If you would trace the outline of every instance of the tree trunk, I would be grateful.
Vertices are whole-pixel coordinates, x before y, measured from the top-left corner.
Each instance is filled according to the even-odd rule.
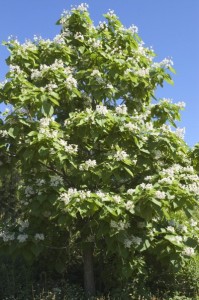
[[[88,298],[94,296],[95,296],[95,284],[94,279],[93,260],[93,245],[92,243],[88,243],[88,246],[87,244],[84,250],[83,248],[83,254],[84,272],[84,287],[86,295]]]

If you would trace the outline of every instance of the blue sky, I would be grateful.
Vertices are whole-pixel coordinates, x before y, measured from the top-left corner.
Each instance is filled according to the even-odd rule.
[[[171,57],[174,62],[174,66],[177,72],[173,77],[175,83],[174,86],[165,85],[163,89],[159,89],[157,93],[158,97],[172,98],[174,102],[182,101],[186,102],[186,106],[185,110],[182,114],[182,120],[179,124],[180,127],[186,127],[185,141],[191,146],[199,141],[199,0],[144,0],[90,0],[87,1],[92,18],[96,24],[103,18],[102,14],[106,12],[109,8],[114,10],[124,25],[127,26],[134,24],[139,27],[139,33],[147,46],[152,46],[157,54],[159,61],[166,57]],[[64,9],[69,9],[71,5],[78,5],[83,1],[67,0],[2,0],[0,14],[0,41],[7,40],[9,35],[17,36],[22,43],[26,38],[32,39],[34,34],[39,35],[45,38],[52,38],[59,32],[60,28],[55,23]],[[4,46],[0,46],[0,81],[4,80],[6,71],[5,59],[9,54]]]

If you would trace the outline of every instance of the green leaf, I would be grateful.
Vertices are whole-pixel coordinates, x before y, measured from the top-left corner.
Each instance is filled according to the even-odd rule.
[[[46,117],[50,117],[52,116],[54,112],[54,108],[53,107],[50,103],[45,101],[42,106],[42,112]]]

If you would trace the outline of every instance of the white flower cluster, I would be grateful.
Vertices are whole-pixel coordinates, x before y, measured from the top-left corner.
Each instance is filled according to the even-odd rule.
[[[45,127],[41,127],[39,130],[39,133],[45,138],[49,139],[53,139],[58,138],[59,132],[56,130],[50,130],[50,129]]]
[[[121,105],[117,106],[115,110],[117,114],[127,114],[127,109],[126,105],[122,104],[124,105]]]
[[[23,221],[20,221],[19,224],[20,225],[19,228],[19,232],[23,232],[25,229],[29,227],[29,221],[27,220]]]
[[[176,136],[182,139],[184,139],[185,131],[185,127],[183,128],[177,128],[176,131],[173,132],[177,135]]]
[[[114,155],[114,159],[115,157],[116,161],[122,161],[129,157],[130,156],[126,153],[127,152],[123,150],[118,150]]]
[[[42,118],[39,120],[40,126],[41,127],[48,127],[53,120],[54,119],[50,118],[45,117],[47,118]]]
[[[96,107],[96,111],[98,114],[105,115],[108,113],[108,110],[106,106],[101,105],[97,105]]]
[[[162,59],[164,60],[160,62],[161,67],[169,68],[169,67],[173,66],[173,61],[169,58],[164,58],[166,59]]]
[[[130,123],[126,123],[125,125],[124,123],[124,128],[126,128],[130,131],[133,132],[137,132],[139,130],[139,126],[138,128],[137,124]]]
[[[92,160],[90,159],[86,161],[82,164],[81,164],[79,168],[81,171],[88,170],[91,168],[94,168],[96,165],[96,160]]]
[[[136,70],[135,69],[134,74],[139,76],[141,77],[144,77],[149,75],[149,68],[143,68],[141,69]]]
[[[65,83],[69,90],[71,90],[73,88],[77,88],[77,81],[72,75],[71,73],[67,78],[66,77]]]
[[[8,131],[6,130],[0,130],[0,136],[5,137],[9,136],[8,135]]]
[[[46,90],[50,92],[51,92],[59,87],[58,86],[58,85],[54,83],[50,83],[48,84],[44,87],[45,89]]]
[[[140,186],[142,190],[151,190],[153,187],[153,185],[149,183],[145,184],[146,183],[143,183],[138,186]]]
[[[156,191],[155,195],[157,199],[165,199],[166,197],[166,193],[162,191]]]
[[[43,179],[37,179],[36,181],[36,185],[38,186],[42,186],[47,182]]]
[[[78,190],[74,188],[69,188],[67,192],[64,192],[60,195],[59,200],[63,201],[65,205],[68,205],[73,198],[76,198],[76,201],[79,202],[81,200],[85,200],[83,199],[90,198],[91,196],[91,192],[89,191],[82,190]]]
[[[175,104],[181,109],[185,108],[186,105],[185,102],[182,101]]]
[[[98,49],[102,47],[102,42],[99,40],[94,39],[96,38],[91,39],[93,38],[89,38],[88,43],[89,43],[91,47]]]
[[[103,21],[100,21],[98,27],[97,25],[96,29],[101,30],[106,30],[108,27],[107,23],[105,21],[101,22]]]
[[[131,248],[132,244],[133,245],[139,246],[141,244],[142,240],[142,238],[134,236],[131,237],[124,240],[124,244],[125,248]]]
[[[135,191],[135,189],[128,189],[126,193],[130,195],[133,195]]]
[[[29,197],[35,193],[32,186],[27,186],[26,185],[25,190],[24,192],[26,197]]]
[[[71,10],[74,11],[75,10],[79,10],[81,12],[86,12],[88,10],[89,6],[87,3],[81,3],[80,5],[76,6],[71,6]]]
[[[194,248],[190,247],[185,247],[185,248],[182,254],[186,256],[192,256],[196,253],[195,252]]]
[[[114,228],[118,230],[119,231],[121,231],[129,228],[130,227],[130,223],[125,221],[123,221],[121,220],[116,222],[116,221],[111,220],[110,225],[111,228]]]
[[[6,242],[13,241],[15,238],[15,234],[10,232],[2,231],[0,233],[0,238],[2,238],[4,242]]]
[[[76,32],[74,36],[75,39],[79,40],[84,41],[84,37],[80,32]]]
[[[78,151],[78,145],[72,144],[68,144],[68,142],[62,139],[58,139],[60,140],[58,141],[60,145],[64,147],[64,151],[67,153],[72,154],[76,154]]]
[[[51,176],[50,182],[50,186],[52,187],[56,187],[62,185],[63,185],[63,178],[62,177],[58,175],[53,175],[55,176]]]
[[[45,239],[44,234],[40,233],[36,233],[34,237],[36,241],[37,240],[40,241]]]
[[[134,25],[132,25],[127,29],[129,30],[133,33],[131,34],[137,34],[138,32],[138,27]]]
[[[9,68],[10,66],[10,71],[14,73],[19,74],[23,73],[23,72],[19,66],[15,65],[10,65]]]
[[[17,236],[17,240],[21,243],[25,242],[28,238],[28,235],[23,233],[24,234],[20,234]]]
[[[116,13],[115,15],[114,10],[110,10],[110,8],[106,14],[111,17],[116,17]]]
[[[133,202],[131,201],[127,201],[125,204],[125,208],[130,211],[131,210],[133,210],[135,206]]]
[[[93,77],[97,76],[95,77],[101,77],[101,74],[99,70],[95,69],[94,69],[91,74],[91,76],[95,76]]]

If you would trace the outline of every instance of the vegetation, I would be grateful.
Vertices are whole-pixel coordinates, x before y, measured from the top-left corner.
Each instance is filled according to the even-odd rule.
[[[10,69],[0,89],[1,101],[11,106],[11,110],[3,112],[0,125],[1,189],[6,190],[1,199],[2,207],[13,207],[2,212],[0,237],[3,281],[2,294],[5,299],[54,299],[87,299],[102,294],[108,299],[173,299],[189,299],[197,296],[198,282],[198,233],[197,212],[199,188],[197,145],[192,152],[183,139],[184,130],[176,127],[175,122],[180,119],[180,110],[184,108],[184,102],[172,103],[170,99],[155,99],[155,89],[165,81],[172,84],[170,72],[175,72],[170,59],[154,62],[155,52],[144,46],[135,26],[126,29],[111,10],[105,16],[106,21],[94,26],[84,3],[68,12],[64,12],[57,24],[62,26],[61,33],[51,41],[35,37],[33,41],[26,41],[23,45],[13,38],[5,43],[11,53],[7,61]],[[186,280],[186,291],[182,286]]]

